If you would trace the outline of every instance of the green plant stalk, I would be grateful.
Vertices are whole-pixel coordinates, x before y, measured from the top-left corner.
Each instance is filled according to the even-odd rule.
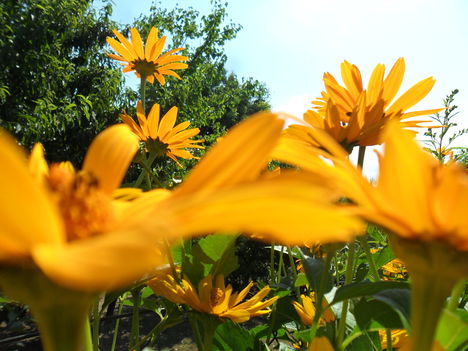
[[[388,351],[392,351],[393,350],[392,341],[391,329],[386,329],[386,334],[387,346],[386,350]]]
[[[275,245],[272,241],[270,249],[270,286],[275,284],[275,274],[274,263]]]
[[[199,351],[211,351],[212,349],[213,341],[216,329],[222,322],[217,316],[213,315],[200,313],[196,312],[192,312],[189,316],[189,320],[192,328]]]
[[[115,351],[116,344],[117,340],[118,332],[120,324],[120,320],[119,317],[116,321],[113,333],[113,337],[112,341],[111,350],[109,351]],[[126,298],[128,294],[126,291],[119,302],[119,307],[118,312],[119,316],[122,312],[123,306],[123,302]]]
[[[294,260],[294,258],[292,254],[292,250],[290,246],[288,245],[287,247],[289,260],[294,280],[294,284],[296,281],[298,276],[296,266]],[[300,291],[299,287],[296,287],[296,295],[298,299],[300,296]]]
[[[283,257],[283,246],[281,246],[280,256],[279,259],[277,275],[277,283],[280,283],[281,279],[282,271],[283,266],[284,268]]]
[[[346,325],[346,321],[349,304],[349,300],[347,299],[343,301],[341,314],[338,326],[337,339],[337,344],[342,345],[344,338]],[[351,284],[353,277],[354,267],[355,249],[355,245],[353,241],[349,246],[348,257],[345,276],[345,285]]]
[[[369,267],[371,275],[371,281],[379,281],[380,279],[379,273],[375,263],[373,259],[372,253],[370,252],[370,248],[367,241],[366,235],[362,235],[358,237],[358,238],[365,253],[369,264]]]
[[[146,76],[143,76],[142,74],[140,81],[140,96],[142,104],[142,106],[144,114],[146,114],[146,91],[145,93],[146,87]]]
[[[13,267],[0,267],[0,282],[6,295],[28,305],[37,323],[44,351],[81,351],[85,349],[89,350],[91,344],[89,326],[88,312],[95,298],[95,294],[88,293],[72,290],[61,286],[50,280],[36,268],[31,266],[17,266]]]
[[[448,311],[455,312],[458,307],[460,298],[463,294],[465,290],[466,279],[463,279],[456,283],[452,291],[447,307]]]
[[[162,187],[162,185],[159,180],[153,173],[151,169],[151,167],[154,162],[158,156],[157,152],[153,151],[152,150],[149,155],[148,159],[140,161],[139,163],[143,168],[139,176],[134,184],[135,187],[139,187],[145,178],[145,177],[150,176],[153,180],[157,185],[157,186]],[[149,188],[151,188],[151,185],[149,185]]]
[[[316,298],[316,309],[314,317],[311,328],[311,340],[315,337],[318,327],[319,321],[323,311],[322,303],[325,290],[325,285],[328,277],[330,273],[331,262],[333,256],[331,252],[327,253],[323,270],[320,281],[320,283]]]
[[[100,300],[99,298],[94,302],[93,307],[93,314],[92,333],[92,337],[93,351],[99,351],[99,338],[100,330],[99,332],[100,322],[100,317],[99,306]]]
[[[452,283],[449,278],[442,275],[432,274],[416,274],[410,271],[412,291],[411,292],[411,330],[410,335],[413,342],[411,351],[431,351],[437,325],[444,304],[455,282]]]
[[[84,334],[85,332],[84,339],[84,345],[83,350],[86,351],[93,351],[94,344],[92,340],[91,327],[90,323],[89,318],[87,318],[85,323]]]
[[[132,289],[131,291],[133,307],[132,320],[131,329],[130,342],[133,351],[139,351],[139,347],[136,346],[139,344],[140,334],[140,328],[139,321],[140,317],[139,314],[139,310],[141,299],[141,294],[142,286],[139,286]]]

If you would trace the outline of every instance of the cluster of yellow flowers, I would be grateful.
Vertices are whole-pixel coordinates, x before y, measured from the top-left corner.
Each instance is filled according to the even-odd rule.
[[[346,61],[340,66],[344,87],[330,74],[324,74],[325,90],[304,117],[305,124],[294,124],[284,130],[284,118],[279,114],[263,112],[249,118],[232,129],[206,153],[184,182],[173,190],[157,189],[140,193],[129,201],[115,194],[141,142],[149,153],[153,150],[174,160],[194,158],[187,148],[202,148],[200,140],[192,140],[199,132],[198,128],[188,129],[190,122],[176,123],[178,107],[173,107],[160,119],[160,105],[154,103],[147,117],[141,102],[137,106],[138,125],[128,114],[122,114],[123,123],[110,127],[97,136],[89,148],[80,172],[65,164],[46,165],[41,145],[36,146],[28,159],[15,141],[4,132],[0,134],[1,185],[0,279],[7,293],[16,296],[18,287],[11,286],[11,271],[27,269],[42,274],[55,283],[72,290],[91,292],[107,291],[128,285],[153,273],[155,268],[166,262],[166,246],[182,238],[220,231],[259,233],[262,239],[289,245],[300,245],[333,242],[349,242],[364,231],[366,220],[388,230],[395,252],[404,261],[413,280],[413,295],[418,295],[427,280],[439,275],[444,281],[433,283],[444,300],[457,280],[467,276],[468,236],[468,175],[465,169],[455,163],[441,164],[420,147],[406,128],[421,126],[412,117],[434,113],[441,109],[406,112],[431,90],[435,80],[428,78],[419,82],[395,100],[404,75],[404,59],[399,59],[384,79],[385,66],[377,65],[365,90],[358,67]],[[235,294],[229,284],[226,288],[223,276],[208,276],[201,281],[197,289],[186,279],[177,280],[169,275],[149,283],[155,291],[178,303],[188,304],[196,310],[241,322],[269,311],[265,309],[276,301],[277,296],[262,302],[270,290],[267,286],[246,302],[242,302],[252,285]],[[187,68],[185,56],[174,55],[181,47],[162,54],[165,37],[158,39],[157,29],[151,28],[145,47],[137,30],[131,29],[131,42],[115,30],[118,40],[108,37],[108,42],[120,55],[109,54],[112,58],[124,62],[124,72],[132,71],[149,82],[165,83],[165,75],[180,78],[173,70]],[[354,146],[364,147],[384,143],[378,182],[370,182],[362,175],[360,167],[350,163],[349,154]],[[270,178],[261,174],[272,159],[298,167]],[[304,323],[310,324],[314,311],[311,297],[302,296],[302,302],[294,305]],[[413,298],[414,316],[423,307]],[[422,336],[416,328],[412,335],[416,341]],[[328,309],[324,320],[335,318]],[[352,201],[338,201],[344,197]]]

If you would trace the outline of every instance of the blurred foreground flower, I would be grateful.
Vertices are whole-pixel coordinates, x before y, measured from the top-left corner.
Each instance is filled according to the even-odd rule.
[[[336,187],[340,188],[342,193],[354,202],[364,218],[387,229],[396,255],[404,261],[410,274],[412,285],[412,337],[415,341],[413,349],[421,351],[430,350],[433,336],[441,309],[451,289],[457,281],[468,276],[468,218],[465,214],[468,204],[468,175],[464,167],[455,163],[443,164],[420,148],[409,133],[393,122],[386,127],[383,138],[385,143],[384,154],[380,158],[380,167],[379,178],[375,186],[363,177],[360,171],[349,162],[348,155],[329,135],[319,130],[313,130],[314,136],[327,151],[335,165],[330,165],[316,155],[321,151],[313,150],[299,143],[282,143],[274,152],[277,159],[288,162],[328,179],[334,179]]]
[[[131,34],[131,42],[128,41],[122,34],[115,30],[112,31],[120,41],[107,37],[107,43],[120,55],[108,54],[113,59],[124,62],[125,67],[122,71],[127,72],[134,71],[139,78],[143,77],[151,83],[153,83],[155,78],[161,85],[165,85],[165,80],[164,75],[172,76],[181,79],[180,76],[173,70],[180,69],[186,69],[188,65],[178,61],[184,61],[189,59],[185,56],[177,55],[171,55],[177,52],[183,50],[183,48],[175,48],[161,55],[166,39],[165,35],[158,39],[158,30],[154,27],[152,27],[148,36],[145,47],[144,46],[140,35],[137,29],[133,28],[130,30]]]
[[[215,315],[221,318],[227,318],[238,323],[245,322],[253,317],[265,314],[271,312],[267,307],[273,304],[279,298],[276,296],[262,302],[271,290],[268,286],[264,287],[251,298],[243,302],[253,285],[252,281],[240,292],[232,292],[232,287],[229,283],[226,287],[223,274],[215,277],[209,275],[200,281],[196,289],[187,278],[177,282],[172,275],[167,275],[163,278],[158,278],[151,280],[148,284],[157,295],[161,295],[175,303],[184,304],[188,305],[195,310],[203,313]]]
[[[181,167],[176,157],[180,157],[185,159],[198,158],[194,156],[189,152],[183,149],[190,148],[202,148],[204,147],[196,144],[203,142],[203,139],[197,140],[191,140],[190,138],[199,134],[200,130],[198,128],[186,129],[190,124],[189,120],[175,125],[178,109],[174,105],[160,120],[160,104],[153,105],[147,117],[146,117],[140,100],[137,105],[137,116],[139,124],[136,123],[133,118],[126,114],[122,114],[121,117],[124,122],[138,137],[142,141],[144,141],[149,152],[155,153],[155,157],[159,157],[165,155],[175,161]]]
[[[330,73],[324,73],[324,80],[326,92],[322,92],[322,98],[313,102],[317,111],[309,110],[303,115],[306,125],[294,124],[287,129],[286,135],[310,143],[314,146],[319,146],[308,130],[313,127],[324,130],[350,152],[355,145],[368,146],[382,143],[381,133],[386,122],[392,119],[400,120],[404,127],[423,127],[419,123],[431,121],[417,121],[408,119],[416,116],[433,114],[443,109],[435,109],[411,112],[405,112],[428,94],[435,82],[433,78],[427,78],[416,84],[391,104],[401,85],[406,65],[401,57],[396,62],[384,80],[385,65],[380,64],[375,67],[368,84],[367,90],[363,89],[361,74],[358,68],[345,60],[341,65],[341,74],[345,86],[341,86]]]

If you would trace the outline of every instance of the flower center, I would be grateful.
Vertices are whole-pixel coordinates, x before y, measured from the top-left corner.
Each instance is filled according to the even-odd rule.
[[[220,304],[224,300],[225,292],[221,289],[216,287],[211,289],[210,300],[212,306],[216,306]]]
[[[98,179],[88,172],[83,171],[77,172],[54,163],[50,168],[48,180],[48,184],[56,201],[58,208],[61,213],[65,226],[68,241],[71,241],[96,235],[109,230],[114,220],[110,197],[99,188]]]
[[[133,69],[141,75],[139,76],[143,76],[145,77],[153,75],[157,69],[158,65],[157,65],[153,62],[149,62],[145,60],[137,60],[133,62]]]

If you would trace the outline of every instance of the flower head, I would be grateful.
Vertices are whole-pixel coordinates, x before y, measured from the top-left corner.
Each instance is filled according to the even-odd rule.
[[[392,119],[400,120],[404,127],[421,127],[420,123],[430,121],[416,121],[407,119],[417,116],[431,114],[442,110],[438,109],[410,112],[405,112],[428,94],[435,82],[431,77],[421,81],[407,91],[392,103],[397,94],[403,79],[405,68],[404,60],[400,57],[384,79],[385,66],[381,64],[377,65],[372,74],[366,90],[364,89],[360,71],[356,66],[344,61],[341,65],[341,72],[344,86],[340,85],[330,73],[324,73],[324,80],[326,92],[322,92],[322,97],[313,102],[316,106],[304,114],[305,125],[293,125],[288,128],[286,135],[308,142],[315,146],[318,146],[308,132],[311,127],[323,129],[328,133],[346,149],[350,151],[355,145],[368,146],[382,143],[381,133],[386,122]]]
[[[131,36],[131,42],[125,38],[122,34],[115,30],[112,31],[120,41],[107,37],[107,43],[120,55],[111,54],[107,54],[112,58],[119,61],[124,62],[125,67],[122,71],[127,72],[134,71],[139,78],[144,77],[152,84],[155,78],[161,85],[165,85],[165,80],[164,75],[172,76],[181,79],[180,76],[173,70],[180,69],[186,69],[188,65],[179,61],[189,60],[186,56],[176,55],[171,55],[177,52],[183,50],[183,48],[175,48],[161,55],[166,39],[165,35],[158,39],[158,30],[154,27],[152,27],[148,36],[145,47],[144,46],[140,35],[137,29],[133,28],[130,30]]]
[[[49,167],[44,159],[42,147],[38,144],[34,149],[28,164],[19,147],[5,134],[0,135],[0,158],[5,169],[1,176],[2,198],[0,202],[2,229],[0,236],[0,264],[10,265],[23,264],[36,267],[56,283],[78,290],[95,291],[112,289],[131,283],[165,261],[157,244],[159,239],[149,235],[143,227],[146,216],[133,215],[128,219],[125,209],[132,206],[113,199],[112,194],[119,185],[138,147],[138,140],[126,126],[118,125],[107,129],[95,138],[87,153],[82,170],[76,171],[70,163],[53,164]],[[161,221],[154,227],[166,234],[171,230]]]
[[[301,303],[297,302],[298,301],[293,301],[293,305],[301,320],[305,325],[310,326],[314,318],[316,311],[314,304],[314,295],[312,294],[309,296],[301,295]],[[329,307],[327,302],[324,297],[322,305],[324,309],[323,315],[320,320],[320,323],[326,323],[334,320],[335,318],[334,314]]]
[[[154,104],[146,118],[141,102],[137,102],[137,112],[138,124],[128,114],[122,114],[121,117],[124,122],[138,137],[142,141],[146,142],[147,148],[151,150],[155,150],[158,154],[167,156],[172,159],[180,166],[177,157],[188,159],[194,158],[199,159],[184,149],[189,148],[204,148],[197,144],[203,142],[203,139],[197,140],[190,139],[201,131],[197,128],[186,129],[190,124],[189,120],[175,125],[178,109],[174,105],[160,120],[160,108],[159,104]]]
[[[243,302],[253,285],[251,281],[242,291],[233,293],[231,284],[225,285],[223,274],[215,277],[209,275],[200,281],[197,289],[192,285],[188,278],[182,279],[180,283],[176,281],[172,275],[166,275],[164,279],[156,278],[147,284],[153,289],[156,294],[161,295],[176,303],[189,305],[195,310],[204,313],[216,315],[222,318],[228,318],[238,323],[246,321],[253,317],[268,313],[271,311],[265,308],[271,305],[279,298],[276,296],[262,302],[271,290],[268,286],[264,287],[251,298]]]

